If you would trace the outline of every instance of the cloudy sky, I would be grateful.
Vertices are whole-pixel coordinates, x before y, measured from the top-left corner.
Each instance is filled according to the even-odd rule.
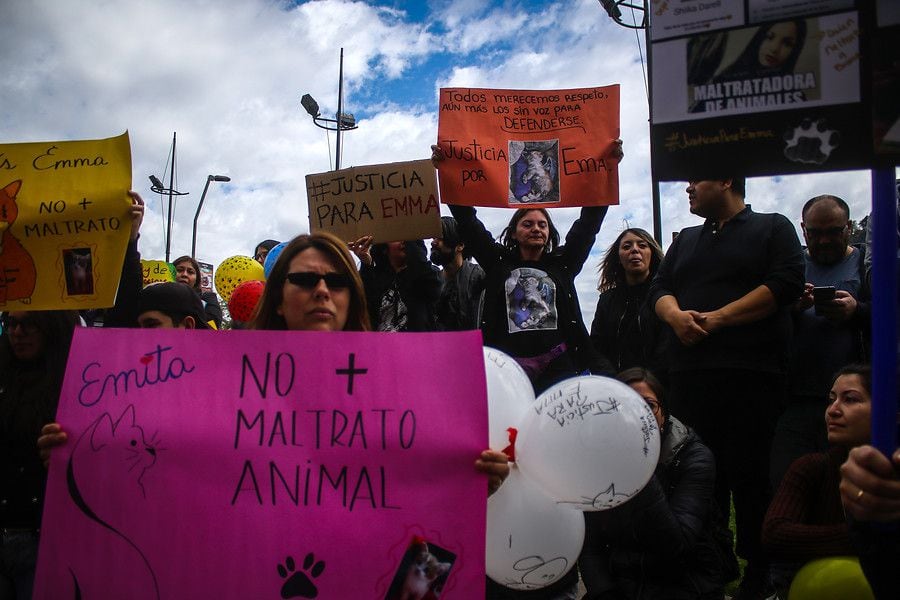
[[[593,315],[599,256],[626,224],[652,230],[648,108],[637,35],[611,21],[597,0],[450,0],[362,2],[327,0],[308,2],[261,0],[1,0],[0,17],[0,142],[105,138],[130,131],[133,161],[133,187],[148,201],[140,248],[144,258],[164,258],[164,203],[149,188],[148,175],[164,176],[173,132],[178,132],[177,189],[189,192],[175,207],[172,258],[190,252],[192,219],[208,174],[229,175],[231,183],[211,185],[200,219],[197,246],[199,259],[215,264],[232,255],[250,255],[256,242],[266,238],[284,240],[309,229],[304,175],[330,170],[336,140],[314,125],[298,101],[305,92],[318,99],[323,115],[336,112],[339,51],[344,47],[345,110],[356,115],[360,129],[344,135],[342,167],[426,158],[437,133],[437,100],[439,87],[550,89],[621,84],[621,128],[627,156],[620,167],[620,205],[610,210],[592,255],[577,282],[586,319]],[[809,198],[820,193],[836,194],[849,201],[855,220],[870,212],[869,172],[842,173],[750,180],[747,197],[757,211],[779,211],[798,223],[800,206]],[[700,221],[688,213],[683,182],[662,185],[663,236],[669,241],[672,232]],[[497,209],[478,211],[490,229],[498,235],[511,213]],[[567,230],[578,209],[558,209],[553,216],[562,231]]]

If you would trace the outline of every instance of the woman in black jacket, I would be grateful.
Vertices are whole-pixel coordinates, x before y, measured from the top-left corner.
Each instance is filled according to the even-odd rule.
[[[691,429],[667,414],[661,384],[648,370],[633,367],[616,376],[640,394],[651,408],[662,432],[659,461],[653,476],[643,490],[627,502],[611,510],[585,513],[586,535],[579,566],[587,592],[585,600],[655,599],[667,600],[723,598],[723,585],[737,573],[730,537],[720,522],[721,518],[714,501],[715,462],[712,454]]]
[[[616,372],[635,366],[645,367],[658,374],[663,374],[663,351],[660,321],[647,301],[649,285],[663,258],[662,249],[647,231],[637,228],[630,228],[623,231],[606,251],[601,267],[601,279],[598,287],[600,294],[590,334],[595,350],[612,364]]]

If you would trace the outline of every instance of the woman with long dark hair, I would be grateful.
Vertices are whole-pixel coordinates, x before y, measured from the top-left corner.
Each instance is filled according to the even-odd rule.
[[[203,291],[201,285],[201,274],[199,263],[193,258],[189,256],[183,256],[176,259],[173,264],[176,270],[176,281],[184,283],[191,287],[198,295],[204,306],[204,310],[208,321],[213,321],[217,329],[221,327],[223,315],[218,296],[212,291]]]
[[[582,372],[608,372],[597,359],[583,321],[574,282],[588,256],[607,211],[607,206],[585,206],[566,236],[565,244],[560,245],[560,235],[546,209],[522,208],[516,210],[497,242],[476,215],[476,209],[466,206],[448,205],[456,220],[461,240],[485,271],[484,300],[480,323],[485,345],[497,348],[514,357],[527,373],[538,394],[554,383]],[[615,140],[611,154],[612,160],[622,160],[621,140]],[[439,146],[432,146],[432,159],[437,164],[444,158]]]
[[[774,560],[771,569],[773,582],[781,597],[787,597],[786,593],[797,570],[807,561],[830,556],[855,555],[856,551],[852,544],[840,496],[841,467],[853,448],[869,443],[871,432],[871,395],[872,373],[870,365],[857,364],[844,366],[836,373],[831,384],[824,416],[830,448],[827,452],[808,454],[794,461],[785,475],[770,505],[763,524],[762,542]]]
[[[628,228],[620,234],[606,252],[601,265],[600,294],[590,333],[595,350],[612,363],[617,372],[635,366],[648,367],[658,374],[664,366],[661,330],[662,324],[647,300],[650,282],[663,259],[662,249],[647,231],[637,228]]]
[[[807,31],[806,21],[801,19],[772,23],[759,27],[743,51],[734,62],[713,78],[714,82],[749,79],[789,74],[793,73],[805,43]]]

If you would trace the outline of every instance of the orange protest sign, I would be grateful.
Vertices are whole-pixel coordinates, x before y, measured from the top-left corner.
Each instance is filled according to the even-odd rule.
[[[519,208],[524,205],[531,207],[556,207],[618,204],[618,178],[617,161],[610,156],[619,133],[619,85],[565,90],[535,91],[462,88],[441,88],[440,93],[438,144],[444,159],[438,166],[441,201],[446,204]]]

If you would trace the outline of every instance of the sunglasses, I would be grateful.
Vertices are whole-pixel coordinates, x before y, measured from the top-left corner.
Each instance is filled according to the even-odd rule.
[[[37,322],[32,317],[26,317],[21,319],[7,315],[3,315],[0,319],[0,326],[3,332],[10,334],[18,327],[22,327],[23,332],[28,333],[34,333],[38,328]]]
[[[348,275],[340,273],[333,273],[321,274],[313,272],[295,272],[286,274],[286,280],[292,284],[302,288],[310,290],[316,288],[321,280],[324,280],[326,285],[330,289],[346,289],[351,287],[352,280]]]

